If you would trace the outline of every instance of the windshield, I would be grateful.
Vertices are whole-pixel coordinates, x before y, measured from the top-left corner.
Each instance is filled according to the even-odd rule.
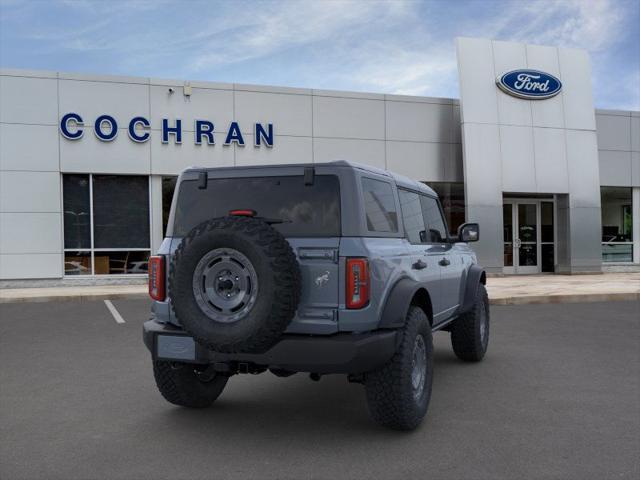
[[[248,209],[256,211],[259,217],[283,221],[283,223],[274,223],[273,227],[279,231],[286,237],[325,237],[340,236],[340,202],[339,179],[334,175],[316,175],[312,185],[305,185],[303,176],[286,176],[209,179],[206,189],[198,189],[198,180],[190,180],[181,182],[175,209],[173,232],[173,236],[180,237],[184,236],[196,225],[213,218],[227,216],[231,210]]]

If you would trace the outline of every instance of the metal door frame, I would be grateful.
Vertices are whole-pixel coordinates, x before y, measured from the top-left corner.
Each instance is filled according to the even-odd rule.
[[[542,245],[541,236],[541,203],[546,202],[553,203],[553,223],[554,233],[553,237],[554,253],[554,265],[557,264],[557,205],[554,197],[548,199],[530,198],[503,198],[503,204],[511,204],[512,226],[512,236],[511,240],[513,259],[513,266],[503,266],[503,273],[508,274],[534,274],[541,273],[541,250]],[[516,247],[516,241],[519,230],[519,221],[518,206],[521,204],[535,204],[536,208],[536,252],[537,266],[519,266],[519,247]],[[502,239],[502,249],[504,255],[504,246],[506,242]]]

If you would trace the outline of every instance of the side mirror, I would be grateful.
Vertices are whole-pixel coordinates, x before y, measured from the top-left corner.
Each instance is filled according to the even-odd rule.
[[[458,229],[458,241],[463,242],[475,242],[479,240],[479,224],[475,223],[466,223],[461,225]]]

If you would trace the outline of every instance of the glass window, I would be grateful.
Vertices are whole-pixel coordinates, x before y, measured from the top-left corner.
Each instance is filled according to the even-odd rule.
[[[150,248],[149,201],[148,177],[139,176],[93,175],[93,204],[94,248]]]
[[[236,209],[252,209],[261,217],[282,220],[272,226],[288,237],[299,237],[320,236],[324,237],[339,236],[341,231],[339,178],[334,175],[316,175],[312,185],[306,185],[302,176],[265,177],[209,179],[207,189],[199,189],[197,180],[181,182],[176,208],[173,235],[180,237],[186,235],[193,227],[209,219],[228,215],[229,211]]]
[[[457,228],[465,222],[465,206],[464,183],[459,182],[424,182],[437,193],[442,205],[444,215],[450,232],[453,236],[457,236]]]
[[[367,225],[368,230],[374,232],[388,232],[390,233],[398,231],[398,225],[396,207],[392,188],[390,183],[383,181],[366,178],[362,178],[362,183]]]
[[[63,182],[64,233],[64,249],[87,249],[91,248],[91,236],[90,229],[91,225],[90,210],[90,187],[88,175],[63,175]]]
[[[425,234],[426,230],[421,207],[420,196],[416,193],[400,189],[398,189],[399,195],[403,222],[405,231],[409,241],[414,244],[421,243],[426,239]]]
[[[66,276],[113,274],[147,274],[147,265],[150,249],[149,205],[149,179],[143,176],[85,175],[63,175],[64,235],[64,268]]]
[[[420,196],[425,223],[428,229],[427,242],[432,243],[441,243],[447,241],[447,233],[440,208],[437,199],[423,195]]]
[[[173,196],[177,180],[177,177],[162,177],[162,205],[163,227],[162,233],[166,235],[169,215]]]
[[[602,243],[602,248],[603,262],[633,262],[633,243],[632,233],[633,229],[632,212],[632,189],[624,187],[601,187]]]

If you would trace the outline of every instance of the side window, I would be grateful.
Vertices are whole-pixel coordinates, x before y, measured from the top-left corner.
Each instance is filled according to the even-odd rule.
[[[424,243],[426,236],[426,232],[425,223],[422,211],[420,196],[416,193],[401,189],[398,189],[399,194],[402,217],[406,234],[410,242],[414,244]]]
[[[364,199],[367,227],[369,231],[376,232],[388,232],[392,233],[398,231],[398,225],[396,208],[391,184],[386,182],[367,178],[362,178],[363,195]]]
[[[447,241],[447,234],[442,214],[436,199],[428,196],[420,195],[424,220],[427,227],[427,241],[431,243],[441,243]]]

